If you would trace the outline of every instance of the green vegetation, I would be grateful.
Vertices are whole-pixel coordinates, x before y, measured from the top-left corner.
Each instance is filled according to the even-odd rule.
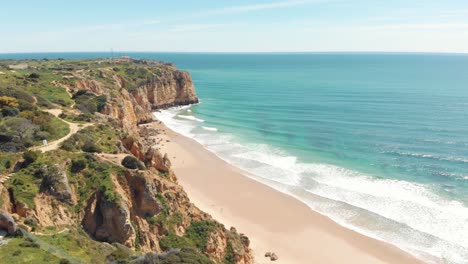
[[[76,169],[77,164],[72,162],[70,169],[71,173],[69,179],[70,179],[70,183],[74,185],[79,195],[79,201],[76,207],[77,211],[81,210],[85,203],[94,192],[98,191],[102,192],[106,200],[110,202],[116,203],[119,201],[119,197],[115,191],[115,188],[112,182],[112,175],[123,175],[123,169],[110,163],[99,161],[91,154],[76,154],[73,160],[82,160],[76,162],[80,163],[79,167],[83,168],[77,172]]]
[[[134,262],[140,264],[147,263],[170,264],[182,264],[180,263],[189,264],[213,264],[213,262],[206,256],[194,249],[190,248],[182,248],[179,253],[171,254],[165,257],[161,257],[161,255],[156,255],[153,253],[148,253],[139,261]]]
[[[193,241],[192,241],[188,238],[184,236],[185,237],[178,236],[173,233],[170,233],[162,239],[161,239],[159,243],[160,247],[164,250],[168,250],[176,248],[196,248],[196,247]]]
[[[7,169],[8,170],[11,171],[18,160],[20,160],[21,156],[21,154],[9,153],[0,152],[0,173],[5,173]]]
[[[119,132],[117,131],[107,124],[98,124],[100,125],[91,126],[83,129],[78,132],[62,143],[61,148],[65,150],[74,152],[81,151],[92,153],[101,152],[107,153],[111,153],[115,154],[119,152],[117,145]]]
[[[59,115],[59,117],[69,122],[77,123],[81,123],[92,122],[93,120],[93,116],[91,113],[81,114],[77,115],[68,113],[63,113]]]
[[[33,244],[29,241],[22,237],[8,238],[8,243],[0,247],[0,258],[2,263],[20,264],[24,263],[37,264],[44,264],[59,263],[60,259],[49,252],[41,249]]]
[[[40,152],[36,151],[27,151],[23,153],[23,157],[24,161],[28,164],[30,164],[37,160],[40,154]]]
[[[107,98],[105,95],[97,96],[92,93],[85,90],[80,90],[74,94],[72,98],[76,101],[76,105],[75,108],[86,114],[89,113],[101,112],[104,108],[106,104]]]
[[[206,249],[208,238],[211,232],[215,231],[219,226],[219,224],[213,221],[201,221],[199,222],[194,222],[188,227],[184,236],[180,237],[171,232],[160,240],[160,246],[163,250],[167,250],[175,248],[191,248],[196,249],[202,252]]]
[[[46,243],[55,247],[59,250],[62,250],[72,257],[84,263],[105,263],[106,256],[112,254],[116,249],[112,246],[108,245],[92,240],[86,232],[79,230],[72,229],[72,230],[58,234],[56,234],[49,236],[39,236],[39,238]]]
[[[44,139],[51,141],[64,136],[69,133],[69,129],[68,125],[52,115],[48,113],[41,111],[34,102],[34,98],[28,92],[15,87],[5,87],[1,86],[2,75],[0,75],[0,117],[4,117],[0,119],[0,151],[7,152],[15,152],[22,151],[31,146],[41,144]]]
[[[143,163],[133,156],[131,156],[129,155],[124,158],[121,163],[123,166],[129,169],[136,169],[143,170],[145,169],[145,165]]]
[[[60,173],[57,169],[56,164],[65,164],[66,160],[73,160],[66,170],[71,185],[74,185],[76,190],[79,195],[79,202],[76,206],[77,211],[81,210],[84,203],[94,191],[101,191],[108,202],[119,202],[119,198],[115,191],[112,181],[112,175],[123,175],[123,171],[121,167],[106,162],[98,161],[92,154],[65,152],[67,151],[60,150],[44,153],[28,166],[19,170],[5,183],[6,187],[12,191],[16,200],[25,204],[30,208],[35,208],[33,200],[36,195],[40,192],[46,192],[52,189],[57,191],[63,188],[60,181]]]
[[[198,249],[202,250],[202,251],[206,249],[207,241],[210,233],[216,229],[219,225],[219,224],[213,221],[201,221],[199,222],[194,222],[187,228],[185,236],[193,242]]]
[[[67,107],[71,105],[72,101],[69,96],[63,88],[54,86],[51,81],[59,81],[63,80],[63,76],[52,70],[45,67],[41,69],[40,74],[39,74],[30,70],[24,70],[13,72],[8,72],[4,75],[0,75],[0,86],[2,90],[21,90],[27,93],[27,94],[39,96],[48,104],[52,103]],[[28,101],[32,103],[34,101]]]

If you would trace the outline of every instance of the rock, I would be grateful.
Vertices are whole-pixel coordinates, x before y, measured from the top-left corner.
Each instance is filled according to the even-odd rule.
[[[270,258],[272,254],[271,252],[266,252],[265,255],[265,257],[269,257]]]
[[[7,230],[7,231],[9,235],[13,235],[16,233],[17,229],[15,220],[12,217],[12,216],[7,213],[3,211],[0,211],[0,228]]]
[[[128,207],[125,203],[116,203],[108,201],[106,199],[102,193],[98,191],[89,199],[88,204],[85,209],[85,214],[82,223],[83,228],[92,236],[99,241],[108,242],[117,242],[134,249],[135,245],[136,232],[131,223],[130,216],[130,211]]]
[[[274,261],[278,260],[278,256],[274,253],[272,253],[270,257],[271,262],[272,261]]]
[[[41,185],[41,189],[49,193],[54,196],[60,201],[72,205],[75,203],[72,191],[69,184],[68,177],[66,173],[66,169],[62,165],[57,164],[53,166],[44,166],[41,170],[41,175],[43,179]]]
[[[147,168],[154,168],[158,170],[159,171],[168,173],[170,169],[171,163],[166,153],[163,157],[162,154],[154,147],[150,147],[144,156],[144,160],[143,160]]]

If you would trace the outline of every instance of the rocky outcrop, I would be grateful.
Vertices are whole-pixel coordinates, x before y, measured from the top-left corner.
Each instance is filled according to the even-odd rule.
[[[35,207],[33,212],[29,214],[34,217],[37,221],[40,226],[73,226],[76,222],[77,217],[71,210],[70,212],[69,206],[63,204],[56,199],[52,196],[42,193],[35,196],[34,199],[34,203]]]
[[[0,228],[7,230],[8,234],[13,235],[15,234],[17,229],[15,220],[14,220],[12,216],[7,213],[3,211],[0,211]]]
[[[142,79],[134,78],[130,80],[123,76],[110,70],[101,69],[100,74],[109,80],[114,82],[113,86],[94,79],[91,72],[81,71],[75,73],[75,77],[79,78],[71,87],[74,93],[80,90],[86,90],[98,96],[103,95],[107,95],[107,104],[101,112],[116,119],[127,132],[136,132],[135,128],[137,124],[147,123],[153,120],[151,111],[155,109],[160,109],[175,106],[198,103],[198,98],[196,94],[192,80],[188,72],[179,70],[173,66],[157,64],[150,66],[154,63],[147,63],[149,68],[142,68],[150,77]],[[116,87],[120,90],[115,91]]]
[[[141,86],[134,90],[132,94],[139,104],[149,102],[152,109],[158,109],[190,104],[198,103],[198,99],[196,95],[193,83],[189,73],[185,71],[176,70],[174,67],[167,67],[166,70],[159,71],[156,75]]]
[[[130,218],[130,212],[125,203],[115,203],[106,200],[103,194],[98,190],[90,199],[84,211],[85,213],[82,223],[83,228],[91,235],[99,241],[108,242],[117,242],[129,247],[134,248],[135,246],[136,233],[135,229],[132,225]]]
[[[68,178],[66,171],[63,166],[64,165],[56,164],[53,166],[44,166],[41,170],[42,183],[41,184],[41,189],[56,197],[60,201],[72,205],[75,203],[73,194],[69,183]]]

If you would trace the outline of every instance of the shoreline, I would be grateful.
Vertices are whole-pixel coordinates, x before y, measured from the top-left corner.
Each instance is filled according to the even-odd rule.
[[[315,211],[299,200],[247,176],[245,172],[223,160],[194,140],[179,134],[166,127],[162,122],[156,121],[153,126],[165,132],[157,137],[161,143],[158,147],[162,154],[167,153],[172,163],[172,168],[177,176],[180,183],[190,198],[191,202],[228,228],[234,226],[239,232],[247,235],[250,239],[256,263],[272,263],[269,259],[264,257],[265,252],[275,252],[280,258],[274,263],[424,263],[415,257],[399,248],[385,242],[364,235],[340,225],[329,218]]]

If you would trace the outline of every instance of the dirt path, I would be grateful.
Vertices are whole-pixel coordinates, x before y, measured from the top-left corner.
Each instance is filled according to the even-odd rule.
[[[121,163],[124,158],[130,154],[121,153],[119,154],[111,154],[103,153],[99,153],[95,155],[97,156],[97,157],[103,160],[111,162],[119,166],[122,166]]]
[[[60,119],[62,121],[69,125],[70,132],[65,136],[57,140],[50,142],[46,145],[44,146],[40,146],[32,147],[31,150],[35,150],[43,152],[45,152],[58,149],[60,146],[60,144],[69,138],[74,134],[80,130],[89,126],[93,125],[92,123],[82,124],[83,125],[69,122],[64,120],[59,117],[63,110],[61,109],[47,109],[49,110],[44,110],[44,111],[49,113]]]
[[[0,184],[3,184],[15,174],[13,173],[9,174],[0,176]]]
[[[42,236],[51,236],[59,234],[66,232],[70,231],[69,230],[68,228],[64,228],[64,229],[58,232],[54,233],[48,233],[34,232],[30,232],[33,234],[37,236],[37,235]]]

